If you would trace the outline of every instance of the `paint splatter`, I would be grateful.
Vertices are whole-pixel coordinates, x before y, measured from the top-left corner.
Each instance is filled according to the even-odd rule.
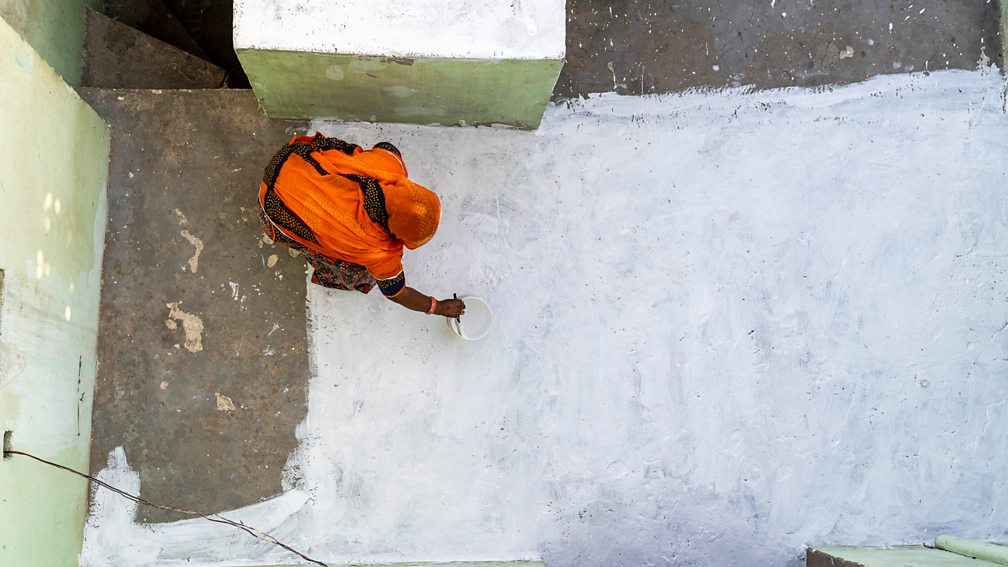
[[[273,254],[268,257],[266,264],[268,268],[273,268],[278,263],[279,257],[277,254]]]
[[[202,319],[199,316],[182,311],[179,306],[181,302],[166,303],[166,307],[170,310],[169,317],[180,322],[185,334],[185,340],[184,344],[186,349],[193,353],[199,352],[203,350],[202,337],[204,326]]]
[[[182,230],[180,234],[193,246],[195,250],[193,256],[188,261],[189,268],[192,273],[196,273],[198,269],[199,257],[204,247],[203,241],[200,239],[194,236],[187,230]]]
[[[227,396],[223,395],[219,393],[215,393],[216,399],[216,406],[217,410],[222,411],[228,411],[233,412],[237,409],[231,398]]]

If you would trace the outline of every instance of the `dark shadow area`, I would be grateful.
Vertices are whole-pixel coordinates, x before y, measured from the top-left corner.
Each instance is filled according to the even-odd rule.
[[[105,0],[105,14],[154,37],[207,60],[225,70],[227,86],[231,88],[249,88],[249,82],[234,51],[232,39],[233,0]]]

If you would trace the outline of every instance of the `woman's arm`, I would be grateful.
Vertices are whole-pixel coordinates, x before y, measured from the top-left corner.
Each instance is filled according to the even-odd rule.
[[[408,309],[420,312],[427,313],[431,307],[431,297],[421,293],[410,287],[406,286],[396,295],[387,299],[397,303]],[[445,299],[443,300],[436,300],[434,314],[450,318],[458,317],[463,314],[465,306],[462,300],[456,299]]]

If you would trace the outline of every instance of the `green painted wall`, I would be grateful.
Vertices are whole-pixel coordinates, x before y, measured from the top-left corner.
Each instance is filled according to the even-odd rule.
[[[12,27],[0,19],[0,150],[5,167],[0,179],[0,224],[4,229],[4,241],[0,248],[0,268],[4,272],[0,324],[0,428],[12,431],[12,447],[82,470],[88,470],[92,396],[95,376],[100,274],[106,213],[105,194],[108,173],[109,137],[108,127]],[[75,566],[82,541],[88,491],[84,480],[17,455],[0,461],[0,566]]]
[[[921,546],[899,546],[888,548],[854,547],[820,547],[814,548],[830,556],[859,564],[866,567],[998,567],[994,564],[989,562],[970,559],[953,553]]]
[[[75,86],[80,84],[82,65],[82,55],[84,36],[85,6],[101,11],[104,0],[0,0],[0,16],[22,35],[63,78],[67,83]]]
[[[262,107],[268,116],[279,118],[334,118],[343,120],[455,125],[463,121],[468,125],[496,123],[510,124],[528,128],[538,127],[563,63],[559,60],[488,60],[424,58],[395,60],[384,57],[261,50],[240,50],[238,55]]]
[[[1001,9],[1001,40],[1003,53],[1002,64],[1002,73],[1008,78],[1008,0],[999,0]]]
[[[457,563],[383,563],[379,565],[375,563],[361,564],[356,563],[352,564],[339,564],[333,563],[329,567],[546,567],[546,564],[540,561],[504,561],[470,562],[466,561]],[[262,567],[302,567],[303,563],[296,565],[265,565]]]

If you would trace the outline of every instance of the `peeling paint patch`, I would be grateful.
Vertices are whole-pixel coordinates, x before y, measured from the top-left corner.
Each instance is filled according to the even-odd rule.
[[[192,353],[203,351],[202,336],[204,325],[202,320],[199,316],[182,311],[179,306],[181,302],[173,302],[165,305],[170,311],[169,317],[180,322],[185,333],[185,348]]]
[[[195,248],[194,255],[189,259],[188,264],[191,272],[196,273],[198,269],[199,257],[204,247],[203,241],[200,239],[194,236],[187,230],[182,230],[180,234]]]
[[[415,94],[417,90],[406,86],[398,85],[396,86],[390,86],[385,88],[384,91],[388,94],[394,97],[401,98],[407,98]]]
[[[986,54],[985,50],[985,46],[981,46],[980,56],[976,63],[977,63],[978,67],[986,67],[990,66],[991,62],[990,57]]]
[[[325,73],[327,77],[331,80],[336,81],[340,81],[344,79],[345,75],[344,71],[340,65],[332,65],[327,69]]]
[[[218,411],[236,411],[236,407],[230,397],[223,395],[219,393],[215,393],[216,399],[216,407]]]
[[[443,115],[447,113],[447,108],[439,105],[423,106],[425,105],[406,105],[404,106],[399,106],[394,108],[393,111],[397,116],[410,117],[417,117]]]
[[[3,389],[25,370],[26,364],[23,354],[15,345],[8,343],[0,343],[0,389]]]

